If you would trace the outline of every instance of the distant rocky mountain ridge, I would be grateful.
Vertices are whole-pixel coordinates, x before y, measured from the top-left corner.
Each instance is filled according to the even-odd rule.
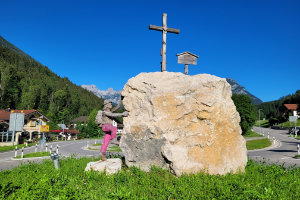
[[[243,86],[239,85],[236,81],[230,78],[226,78],[227,82],[231,85],[232,89],[232,93],[235,94],[243,94],[249,96],[251,98],[254,105],[258,105],[264,102],[246,90]]]
[[[119,102],[122,90],[115,91],[114,89],[110,88],[107,90],[101,90],[96,87],[98,86],[91,84],[93,85],[84,85],[80,86],[92,92],[98,97],[110,100],[114,103],[116,104]],[[251,98],[254,105],[258,105],[262,103],[262,101],[258,98],[253,95],[249,92],[242,86],[241,86],[234,80],[230,78],[226,78],[227,82],[231,85],[233,95],[234,94],[244,94],[250,97]]]
[[[114,104],[118,104],[119,101],[121,96],[121,90],[116,91],[112,88],[108,88],[107,90],[101,90],[96,87],[98,86],[91,84],[93,85],[82,85],[81,87],[87,90],[92,92],[93,93],[97,96],[101,98],[111,100]]]

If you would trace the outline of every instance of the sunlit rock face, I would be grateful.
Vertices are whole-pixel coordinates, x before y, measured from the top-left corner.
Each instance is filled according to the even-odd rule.
[[[129,116],[124,118],[124,128],[120,146],[125,156],[125,161],[128,166],[137,166],[144,170],[148,171],[153,165],[170,169],[170,171],[177,175],[188,173],[206,172],[210,174],[225,174],[230,172],[235,173],[244,170],[247,160],[247,152],[244,138],[241,135],[241,129],[239,125],[240,118],[235,106],[231,98],[231,86],[227,83],[225,79],[206,74],[201,74],[193,76],[185,75],[181,73],[165,72],[156,72],[154,73],[142,73],[135,77],[130,79],[124,87],[122,94],[124,107],[129,112]]]

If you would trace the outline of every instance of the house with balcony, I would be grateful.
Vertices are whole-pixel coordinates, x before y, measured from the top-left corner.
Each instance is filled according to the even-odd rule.
[[[3,110],[0,110],[0,146],[6,146],[11,145],[12,141],[12,133],[9,132],[9,128],[10,114],[13,113],[24,113],[24,122],[23,131],[21,132],[16,132],[15,139],[15,144],[23,143],[22,142],[23,139],[28,139],[28,141],[33,141],[38,139],[41,135],[42,126],[48,124],[46,123],[51,121],[44,115],[38,111],[36,110],[14,110],[7,109]]]

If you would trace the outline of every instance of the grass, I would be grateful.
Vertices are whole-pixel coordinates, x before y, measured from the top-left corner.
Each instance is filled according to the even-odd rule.
[[[300,159],[300,155],[297,155],[293,158],[297,158]]]
[[[122,152],[122,151],[119,146],[111,146],[113,147],[109,147],[108,151],[113,152]]]
[[[102,146],[102,143],[98,143],[93,145],[91,146]]]
[[[300,172],[300,168],[296,168],[286,169],[282,166],[259,164],[249,160],[244,173],[221,175],[208,175],[203,173],[199,173],[194,175],[184,175],[177,177],[162,169],[154,167],[147,173],[135,167],[128,168],[124,166],[119,173],[107,177],[104,173],[93,172],[84,172],[87,163],[96,159],[84,158],[76,159],[72,158],[68,158],[60,161],[61,168],[56,171],[51,160],[44,160],[41,164],[33,163],[10,170],[0,172],[0,199],[93,199],[186,199],[190,200],[201,199],[300,199],[300,186],[299,182]]]
[[[271,141],[269,139],[265,138],[264,139],[250,140],[246,142],[247,151],[248,150],[261,149],[267,147],[271,145]]]
[[[243,136],[247,138],[250,137],[261,137],[263,136],[259,134],[250,130],[248,130]]]
[[[110,152],[122,152],[122,151],[119,146],[112,146],[108,148],[107,151]],[[88,149],[91,150],[98,150],[99,152],[99,149],[97,149],[91,148],[94,146],[102,146],[102,144],[100,143],[98,144],[91,145],[93,146],[91,147],[89,145]]]
[[[97,143],[95,144],[94,144],[90,146],[88,146],[88,149],[91,150],[100,150],[98,149],[91,148],[93,147],[102,146],[102,143]]]
[[[23,158],[27,158],[40,157],[50,156],[50,153],[48,152],[38,152],[34,153],[31,153],[25,154],[24,153]],[[19,159],[17,158],[21,158],[21,155],[18,156],[13,158]]]
[[[281,123],[276,126],[279,126],[285,128],[290,128],[291,126],[291,128],[295,127],[295,123],[291,122],[291,124],[288,120],[287,122]],[[296,126],[300,126],[300,119],[298,119],[296,125]]]
[[[101,137],[97,136],[98,137],[88,137],[84,139],[103,139],[104,137],[104,135],[99,136]]]
[[[265,128],[270,126],[269,121],[267,120],[260,120],[260,122],[258,121],[255,122],[255,126],[265,127]]]
[[[18,144],[20,145],[8,146],[0,146],[0,152],[8,151],[15,150],[16,146],[19,150],[20,149],[23,147],[26,148],[26,145],[24,144]],[[33,146],[38,143],[28,143],[28,147]]]
[[[259,124],[259,121],[256,121],[255,126],[260,126],[265,128],[270,127],[269,121],[267,120],[261,120]],[[275,125],[277,126],[285,128],[294,127],[295,125],[294,123],[290,123],[289,121],[285,122]],[[296,126],[300,126],[300,119],[298,119],[297,122]]]

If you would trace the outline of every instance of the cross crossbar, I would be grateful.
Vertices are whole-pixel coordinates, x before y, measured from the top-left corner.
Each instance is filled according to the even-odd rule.
[[[151,25],[149,25],[149,30],[152,30],[163,31],[163,27],[159,26]],[[178,34],[180,33],[180,29],[167,28],[167,32]]]

